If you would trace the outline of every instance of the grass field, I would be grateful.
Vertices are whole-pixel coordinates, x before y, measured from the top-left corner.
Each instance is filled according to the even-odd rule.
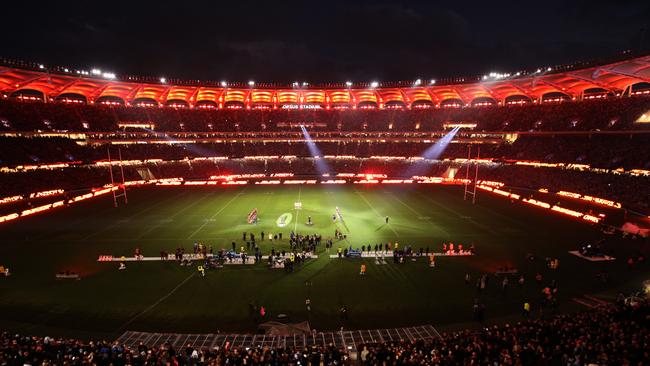
[[[579,307],[569,299],[584,294],[611,294],[618,289],[628,290],[640,285],[644,272],[627,271],[624,262],[592,263],[567,254],[581,242],[602,237],[592,226],[483,194],[475,206],[463,201],[459,187],[373,186],[293,186],[271,187],[248,186],[217,188],[141,188],[129,192],[129,205],[115,209],[107,197],[1,226],[0,265],[10,266],[13,276],[0,279],[0,327],[32,334],[49,334],[114,337],[127,330],[188,332],[255,331],[257,321],[250,316],[248,303],[266,306],[269,320],[284,312],[294,321],[308,320],[315,329],[374,328],[427,324],[441,327],[470,324],[474,297],[486,304],[488,319],[518,318],[523,298],[538,300],[540,289],[531,278],[539,270],[547,280],[556,279],[560,286],[560,310],[567,311]],[[438,258],[436,269],[429,268],[425,258],[399,265],[375,265],[374,260],[367,260],[368,276],[358,276],[361,259],[331,259],[319,248],[320,256],[291,273],[268,269],[265,264],[229,267],[208,272],[205,278],[198,277],[195,267],[182,267],[172,262],[129,263],[126,271],[118,271],[116,263],[96,263],[99,254],[130,255],[139,246],[146,256],[156,256],[164,249],[172,253],[177,246],[184,246],[188,252],[195,240],[211,245],[216,249],[229,248],[233,239],[241,246],[241,232],[284,232],[284,242],[260,242],[265,255],[273,244],[276,249],[287,248],[290,230],[305,234],[320,233],[325,239],[333,236],[336,225],[346,233],[352,247],[389,241],[440,251],[442,241],[476,245],[477,255],[470,258]],[[510,291],[504,296],[494,278],[486,292],[478,295],[474,286],[464,286],[465,272],[475,277],[505,264],[516,266],[527,276],[527,283],[520,289],[513,279]],[[629,242],[609,241],[610,252],[623,259],[640,248]],[[54,280],[55,273],[65,270],[77,271],[84,277],[81,281]],[[561,267],[554,272],[545,268],[543,257],[559,257]],[[255,207],[261,218],[257,226],[246,224],[246,216]],[[335,205],[341,208],[346,225],[332,223]],[[288,212],[293,218],[285,228],[277,227],[276,218]],[[337,312],[343,304],[349,308],[349,320],[343,323]],[[600,270],[608,271],[610,279],[605,285],[595,277]],[[525,259],[526,253],[534,253],[542,259],[532,262]],[[313,311],[308,315],[304,303],[310,297]],[[301,201],[304,209],[295,211],[293,202]],[[314,220],[314,226],[305,226],[308,215]],[[390,216],[390,224],[384,224],[384,216]]]

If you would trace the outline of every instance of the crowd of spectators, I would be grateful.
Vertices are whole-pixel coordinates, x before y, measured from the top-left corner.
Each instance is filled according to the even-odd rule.
[[[442,333],[438,339],[413,341],[405,340],[391,342],[362,344],[351,350],[337,346],[273,347],[266,346],[248,347],[217,346],[213,348],[202,348],[189,345],[177,349],[168,343],[157,346],[142,344],[132,347],[117,342],[93,341],[60,338],[25,336],[5,332],[0,335],[0,364],[15,365],[176,365],[379,365],[589,365],[645,365],[650,358],[650,307],[645,300],[639,302],[600,306],[589,311],[570,314],[556,315],[549,318],[531,318],[512,324],[488,326],[478,330],[465,330]]]
[[[247,159],[237,158],[224,160],[194,160],[170,162],[152,162],[124,166],[124,177],[125,181],[149,179],[148,172],[155,178],[172,178],[181,177],[187,180],[204,180],[215,175],[248,174],[263,174],[270,176],[275,173],[292,173],[296,177],[315,177],[323,179],[335,179],[337,173],[371,174],[384,174],[390,178],[409,178],[414,175],[465,177],[466,165],[462,163],[439,161],[423,161],[372,159],[325,159],[331,173],[329,178],[321,177],[321,169],[312,158],[274,159]],[[502,162],[488,163],[479,166],[479,179],[484,180],[504,182],[507,186],[536,190],[545,188],[552,192],[561,190],[582,193],[621,202],[626,206],[644,211],[650,208],[648,189],[650,185],[650,177],[623,174],[601,173],[568,169],[516,165]],[[101,186],[111,182],[108,166],[81,165],[72,167],[51,169],[40,169],[14,173],[0,173],[0,196],[9,196],[53,189],[78,190]],[[121,174],[118,168],[114,166],[113,171],[115,182],[121,182]]]
[[[122,160],[160,159],[173,162],[144,163],[125,167],[125,180],[140,180],[144,169],[149,169],[155,178],[183,177],[189,179],[204,179],[212,175],[229,174],[293,173],[297,176],[318,175],[322,173],[315,164],[308,145],[303,142],[288,142],[287,137],[300,137],[299,124],[306,124],[314,137],[320,137],[318,147],[323,156],[353,156],[360,159],[326,159],[332,173],[381,173],[391,177],[403,177],[406,173],[439,176],[464,167],[456,163],[439,161],[467,158],[468,144],[461,139],[449,144],[435,162],[418,163],[408,160],[374,159],[370,157],[418,157],[431,147],[431,141],[401,139],[381,141],[362,138],[365,134],[389,138],[390,132],[403,132],[405,137],[426,131],[442,131],[445,122],[478,123],[476,130],[501,131],[559,131],[551,134],[520,134],[516,139],[484,140],[466,133],[459,138],[471,138],[484,143],[472,144],[475,155],[479,145],[481,158],[492,159],[495,163],[482,167],[479,174],[482,179],[502,181],[511,186],[536,189],[569,190],[624,202],[632,202],[637,207],[648,207],[648,178],[550,168],[537,168],[513,165],[513,160],[584,164],[603,169],[650,169],[647,147],[650,143],[650,134],[630,132],[644,126],[633,121],[650,108],[650,97],[633,97],[602,100],[524,106],[395,110],[217,110],[94,106],[73,104],[25,102],[0,99],[0,131],[107,131],[93,138],[114,138],[120,121],[154,123],[157,131],[202,131],[218,134],[220,130],[237,136],[216,141],[181,144],[134,144],[120,145]],[[0,137],[0,167],[71,162],[72,167],[14,172],[7,170],[0,173],[0,196],[7,196],[51,189],[73,190],[100,186],[110,182],[109,169],[92,164],[107,158],[107,146],[63,137],[48,137],[23,135]],[[603,135],[597,133],[569,135],[562,133],[576,130],[617,130],[622,133]],[[251,137],[266,131],[284,135],[251,141]],[[244,159],[253,156],[289,156],[295,159]],[[205,161],[191,160],[206,157],[228,157],[227,160]],[[112,158],[117,159],[117,147],[111,146]],[[134,138],[127,131],[118,138]]]
[[[485,180],[504,182],[507,186],[534,189],[545,188],[552,192],[563,191],[577,192],[625,203],[625,207],[632,207],[643,210],[650,208],[650,199],[648,187],[650,187],[650,177],[645,176],[637,177],[626,175],[619,175],[591,172],[584,172],[575,170],[506,165],[499,164],[486,166],[479,170],[479,175]]]
[[[638,128],[634,121],[650,109],[650,97],[627,97],[575,102],[532,104],[527,105],[393,110],[389,109],[375,110],[294,110],[276,109],[264,110],[232,109],[210,110],[200,109],[154,108],[31,102],[0,100],[0,131],[117,131],[121,122],[153,123],[157,131],[167,132],[178,131],[284,131],[291,129],[300,132],[299,125],[303,124],[315,131],[441,131],[446,122],[476,123],[478,131],[578,131],[601,130],[625,130]]]
[[[522,135],[512,142],[473,144],[480,147],[480,157],[501,160],[525,160],[552,163],[568,163],[589,164],[594,167],[612,169],[650,169],[650,161],[644,153],[650,142],[650,134],[570,136]],[[311,157],[310,149],[305,142],[288,142],[285,138],[257,142],[229,141],[181,144],[129,144],[120,146],[120,152],[123,160],[144,160],[148,159],[181,160],[186,158],[209,157],[282,156]],[[67,162],[87,163],[107,159],[107,149],[105,145],[91,145],[81,146],[71,139],[50,137],[44,138],[0,137],[0,166],[10,166]],[[342,156],[369,157],[376,156],[415,157],[420,156],[431,147],[431,143],[409,141],[371,142],[361,139],[350,141],[335,141],[318,142],[317,146],[322,156]],[[446,147],[438,159],[467,158],[468,144],[454,141]],[[117,147],[111,147],[112,158],[116,159],[118,155]],[[477,149],[473,148],[473,157],[477,155]]]
[[[487,327],[479,331],[469,330],[442,334],[441,338],[428,342],[393,342],[360,346],[360,363],[370,365],[385,364],[468,365],[644,365],[650,358],[650,315],[648,303],[632,305],[623,305],[602,307],[589,312],[555,316],[549,319],[540,319],[499,326]]]

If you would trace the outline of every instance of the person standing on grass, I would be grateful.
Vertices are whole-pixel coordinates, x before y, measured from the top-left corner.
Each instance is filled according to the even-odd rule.
[[[385,223],[388,224],[389,222],[389,218],[387,215],[385,218]]]
[[[364,263],[362,263],[360,267],[360,275],[365,276],[366,272],[366,264]]]
[[[523,316],[526,318],[528,318],[530,314],[530,303],[526,300],[525,299],[523,306]]]
[[[347,308],[344,304],[340,309],[340,316],[342,320],[347,320],[348,318],[348,313]]]

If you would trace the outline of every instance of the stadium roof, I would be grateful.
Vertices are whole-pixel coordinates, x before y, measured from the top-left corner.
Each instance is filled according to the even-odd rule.
[[[125,105],[142,98],[164,105],[169,102],[184,102],[191,106],[200,102],[213,102],[220,106],[230,102],[241,102],[248,106],[263,103],[278,105],[287,104],[314,104],[333,105],[337,103],[356,105],[363,102],[375,102],[380,108],[390,102],[401,102],[408,106],[415,102],[430,102],[438,105],[445,100],[458,100],[468,105],[478,98],[489,98],[501,104],[506,98],[521,96],[535,101],[550,93],[561,93],[570,98],[579,98],[586,90],[597,89],[619,94],[636,83],[650,82],[650,55],[613,63],[565,72],[531,74],[521,77],[470,83],[404,87],[359,87],[319,88],[315,87],[291,88],[235,87],[225,87],[199,84],[191,85],[109,80],[83,75],[58,74],[32,70],[0,66],[0,92],[8,96],[20,91],[36,91],[51,99],[64,95],[81,95],[91,104],[101,97],[119,98]]]

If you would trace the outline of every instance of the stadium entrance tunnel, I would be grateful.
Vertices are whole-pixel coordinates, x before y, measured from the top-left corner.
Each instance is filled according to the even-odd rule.
[[[461,99],[455,98],[444,99],[440,104],[440,106],[444,108],[459,108],[464,106],[464,102]]]
[[[571,101],[571,97],[567,94],[559,92],[548,92],[550,93],[543,94],[541,99],[543,103]]]
[[[519,105],[528,104],[534,102],[528,96],[521,94],[514,94],[516,95],[511,95],[505,98],[505,104],[508,105]]]
[[[33,89],[21,89],[14,92],[10,95],[13,98],[20,99],[18,100],[37,101],[44,101],[45,96],[44,96],[43,92]]]
[[[71,103],[86,104],[87,100],[85,96],[77,93],[64,93],[59,95],[54,99],[58,102]]]
[[[385,103],[384,108],[389,109],[403,109],[407,106],[406,105],[404,102],[395,100],[394,101],[390,101]]]
[[[411,105],[411,109],[425,109],[434,108],[435,106],[433,102],[429,100],[415,100]]]
[[[159,105],[157,101],[151,98],[136,98],[130,103],[134,106],[139,107],[156,107]]]
[[[357,108],[362,110],[367,109],[377,109],[378,107],[377,103],[373,101],[365,101],[358,103],[358,104]]]
[[[170,99],[165,102],[165,106],[167,107],[178,108],[189,108],[189,104],[187,101],[179,99]]]
[[[239,101],[227,101],[224,105],[225,108],[228,109],[243,109],[245,108],[245,104],[243,102]]]
[[[218,108],[218,104],[216,102],[209,100],[200,100],[202,101],[198,101],[195,105],[196,108],[203,109],[216,109]]]
[[[495,99],[488,97],[480,97],[473,99],[471,102],[471,106],[474,107],[489,106],[493,106],[497,105],[497,101]]]
[[[102,96],[98,98],[93,102],[96,104],[117,105],[123,106],[126,104],[124,100],[120,97],[116,96],[105,95],[107,96]]]

